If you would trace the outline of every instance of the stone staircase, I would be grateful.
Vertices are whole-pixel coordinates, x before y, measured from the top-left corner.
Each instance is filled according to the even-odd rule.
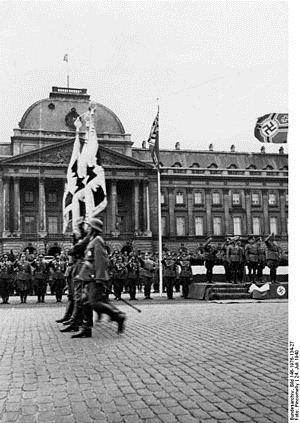
[[[248,292],[251,283],[232,284],[226,283],[217,283],[212,285],[208,289],[206,296],[208,300],[229,300],[246,299],[250,299],[251,295]]]

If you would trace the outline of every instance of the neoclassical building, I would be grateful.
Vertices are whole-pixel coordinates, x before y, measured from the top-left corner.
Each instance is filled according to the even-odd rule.
[[[274,231],[278,241],[287,249],[288,181],[288,158],[281,148],[277,154],[266,154],[263,149],[256,153],[237,153],[233,145],[230,152],[218,152],[210,145],[208,151],[183,150],[177,142],[172,149],[160,151],[161,170],[161,202],[163,243],[173,250],[183,243],[188,247],[195,248],[210,234],[216,242],[220,242],[228,235],[246,236],[250,233],[262,236]],[[86,89],[78,89],[53,87],[48,99],[38,100],[26,110],[11,138],[11,143],[0,144],[0,253],[11,249],[17,253],[30,243],[41,252],[48,252],[54,244],[67,249],[71,243],[71,233],[62,234],[62,203],[67,168],[72,151],[75,134],[74,119],[88,110],[89,98]],[[113,112],[103,105],[96,103],[96,127],[102,163],[105,170],[108,205],[102,217],[104,221],[104,236],[111,247],[120,247],[129,240],[139,249],[156,249],[158,236],[157,179],[149,151],[145,142],[141,143],[141,147],[133,147],[130,134],[126,133],[120,120]],[[83,126],[81,136],[83,141],[85,128]]]

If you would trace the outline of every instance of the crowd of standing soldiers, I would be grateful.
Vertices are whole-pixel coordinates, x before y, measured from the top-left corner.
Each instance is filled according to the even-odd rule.
[[[269,235],[264,241],[261,237],[249,236],[247,243],[243,246],[240,237],[227,238],[223,244],[217,246],[210,237],[193,253],[189,252],[187,248],[182,245],[178,252],[174,252],[164,249],[162,262],[163,276],[163,292],[167,293],[168,299],[172,299],[174,291],[181,292],[183,298],[188,298],[189,284],[193,281],[192,266],[206,266],[206,283],[212,283],[214,266],[219,265],[224,266],[225,280],[229,283],[241,283],[246,280],[246,269],[248,269],[247,281],[254,283],[263,283],[263,271],[266,266],[270,269],[270,282],[276,282],[276,270],[282,257],[282,251],[275,241],[273,235]],[[0,260],[0,293],[3,303],[8,303],[10,295],[20,295],[20,303],[26,303],[28,295],[35,295],[38,303],[44,303],[48,285],[52,295],[56,295],[56,302],[61,302],[63,294],[67,286],[68,272],[73,258],[67,254],[58,254],[50,261],[46,261],[44,255],[25,251],[16,256],[12,253],[3,255]],[[124,293],[128,294],[130,300],[136,300],[136,293],[143,291],[145,300],[151,299],[151,292],[159,292],[159,254],[132,250],[132,246],[128,243],[122,250],[108,251],[109,262],[108,267],[108,289],[114,292],[116,300],[120,300]]]

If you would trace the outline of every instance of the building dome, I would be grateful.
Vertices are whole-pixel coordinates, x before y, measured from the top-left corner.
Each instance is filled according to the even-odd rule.
[[[87,112],[89,106],[90,96],[86,93],[86,89],[77,89],[52,87],[52,91],[48,98],[38,101],[29,107],[24,114],[19,124],[20,129],[25,130],[38,130],[58,132],[75,131],[73,123],[77,116]],[[112,134],[125,134],[124,128],[120,120],[111,110],[99,103],[95,102],[96,106],[95,122],[97,134],[107,133]]]

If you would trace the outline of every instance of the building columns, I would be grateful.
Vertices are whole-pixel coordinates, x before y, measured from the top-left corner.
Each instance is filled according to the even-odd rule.
[[[286,208],[286,192],[284,191],[280,193],[280,207],[281,225],[281,236],[287,236],[287,227]]]
[[[152,236],[152,234],[150,224],[150,206],[149,189],[149,185],[148,181],[146,182],[145,183],[146,202],[146,235],[148,236]],[[158,207],[161,207],[161,204],[158,204]]]
[[[251,197],[250,190],[246,190],[245,193],[245,199],[246,217],[246,231],[248,235],[252,234],[253,232],[252,228],[251,213]]]
[[[175,206],[174,189],[173,187],[169,187],[168,189],[169,205],[169,233],[170,237],[174,237],[175,235],[175,215],[174,210]]]
[[[207,190],[205,191],[206,195],[206,207],[207,223],[206,221],[207,236],[211,236],[212,234],[212,203],[211,190]]]
[[[188,218],[188,235],[194,235],[195,233],[193,217],[193,190],[192,188],[188,188],[187,191],[187,200]]]
[[[21,219],[20,212],[20,181],[19,177],[15,177],[13,178],[14,186],[14,214],[13,219],[14,223],[13,232],[15,236],[19,237],[21,233],[20,224],[20,217]]]
[[[268,235],[270,231],[269,226],[269,221],[268,204],[268,191],[263,191],[263,207],[264,225],[264,234],[267,235]]]
[[[117,182],[113,180],[111,182],[111,196],[110,194],[111,200],[111,234],[115,236],[119,234],[117,227],[117,212],[118,214],[117,205]]]
[[[136,180],[134,182],[134,194],[133,198],[134,216],[134,234],[137,236],[140,230],[139,223],[139,211],[140,207],[139,192],[139,182],[140,181]]]
[[[6,179],[3,179],[3,202],[2,206],[3,220],[3,230],[2,237],[4,238],[10,236],[11,236],[9,221],[10,212],[10,208],[9,187],[9,179],[4,178]]]
[[[227,236],[231,233],[230,214],[229,210],[230,206],[230,196],[229,191],[230,190],[226,189],[224,191],[224,210],[225,228],[225,235]]]
[[[39,182],[39,228],[38,233],[41,237],[45,237],[47,235],[46,222],[46,209],[45,188],[45,179],[40,177]]]

